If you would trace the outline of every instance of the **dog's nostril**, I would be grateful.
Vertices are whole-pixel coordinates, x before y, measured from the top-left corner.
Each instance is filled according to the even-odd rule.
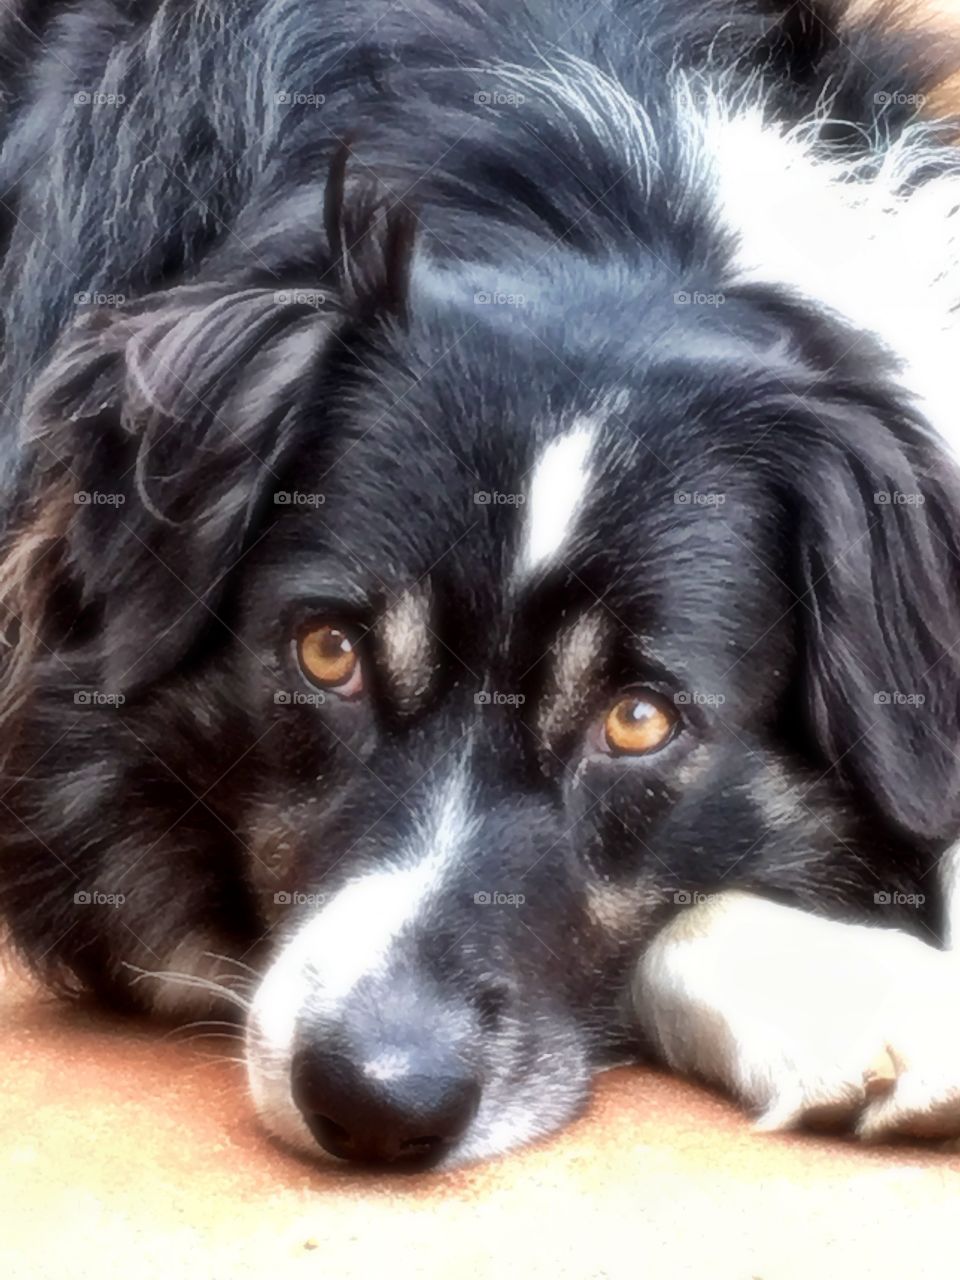
[[[398,1055],[403,1067],[392,1064],[391,1071],[371,1070],[370,1064],[356,1063],[342,1055],[309,1044],[295,1053],[292,1077],[292,1094],[313,1137],[325,1150],[339,1158],[358,1161],[425,1163],[435,1160],[463,1135],[475,1115],[480,1097],[480,1083],[459,1060],[437,1050]]]

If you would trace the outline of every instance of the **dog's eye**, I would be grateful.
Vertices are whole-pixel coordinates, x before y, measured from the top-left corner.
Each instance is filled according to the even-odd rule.
[[[679,716],[675,709],[663,696],[648,690],[639,690],[620,697],[607,712],[602,725],[602,746],[609,753],[617,756],[650,754],[663,748],[675,736],[679,723]]]
[[[361,662],[349,630],[334,623],[313,624],[301,632],[297,644],[298,658],[302,672],[311,683],[322,689],[335,692],[344,697],[354,697],[361,691],[363,683]]]

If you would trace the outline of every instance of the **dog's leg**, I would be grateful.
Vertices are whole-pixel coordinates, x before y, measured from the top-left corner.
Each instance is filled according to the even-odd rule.
[[[892,929],[836,923],[743,893],[729,891],[683,913],[658,936],[638,970],[634,995],[641,1020],[667,1065],[726,1087],[759,1115],[758,1126],[772,1130],[806,1124],[852,1126],[864,1139],[901,1135],[936,1137],[960,1135],[960,958]]]

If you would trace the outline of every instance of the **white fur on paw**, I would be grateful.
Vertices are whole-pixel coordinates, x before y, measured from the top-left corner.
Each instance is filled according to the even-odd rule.
[[[726,1086],[759,1114],[758,1128],[779,1129],[805,1125],[852,1128],[865,1140],[901,1136],[939,1138],[960,1135],[960,960],[895,930],[836,923],[739,893],[728,893],[685,912],[658,937],[639,968],[634,992],[639,1015],[670,1066]]]

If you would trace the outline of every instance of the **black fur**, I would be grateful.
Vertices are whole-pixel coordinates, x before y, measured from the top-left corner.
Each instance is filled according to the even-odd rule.
[[[707,87],[719,73],[789,122],[836,95],[822,147],[837,155],[906,125],[911,108],[875,103],[877,83],[921,94],[957,64],[956,48],[875,20],[844,28],[842,6],[662,0],[584,6],[572,3],[231,0],[203,5],[95,1],[5,6],[0,22],[3,381],[0,441],[6,665],[0,895],[14,943],[51,980],[129,1007],[150,1006],[154,990],[135,976],[199,933],[221,952],[249,958],[289,931],[277,892],[334,893],[347,879],[388,862],[436,805],[435,770],[471,734],[472,851],[412,952],[449,1002],[467,1001],[480,1021],[469,1051],[513,1090],[565,1088],[557,1119],[581,1099],[593,1065],[638,1047],[624,1002],[627,974],[651,932],[689,892],[740,885],[850,919],[878,917],[926,935],[941,928],[933,867],[960,824],[958,762],[960,484],[881,353],[808,304],[771,289],[729,285],[730,254],[669,88],[670,67]],[[517,595],[510,583],[523,525],[515,506],[475,503],[477,491],[520,492],[552,430],[612,403],[597,447],[599,474],[564,556]],[[370,689],[363,705],[288,706],[274,696],[298,686],[289,637],[316,614],[351,621],[365,638]],[[588,751],[590,726],[619,689],[642,683],[681,701],[683,732],[643,766]],[[392,696],[376,636],[384,610],[413,584],[429,584],[436,658],[429,690],[412,711]],[[543,730],[557,635],[591,609],[607,626],[603,651],[574,715]],[[556,89],[581,84],[575,59],[606,72],[645,111],[657,152],[626,148],[618,115]],[[604,928],[587,902],[607,890],[640,903],[627,922]],[[679,289],[724,291],[723,320],[672,303]],[[475,891],[523,892],[526,906],[476,910]],[[476,707],[483,686],[524,695],[522,707]],[[924,495],[923,507],[875,506],[878,489]],[[523,308],[477,306],[478,291],[524,294]],[[679,506],[677,491],[724,494],[723,506]],[[877,704],[885,689],[923,696],[923,707]],[[75,903],[76,892],[125,895],[123,905]],[[324,497],[314,508],[276,502],[292,490]],[[896,892],[924,897],[921,907],[876,902]]]

